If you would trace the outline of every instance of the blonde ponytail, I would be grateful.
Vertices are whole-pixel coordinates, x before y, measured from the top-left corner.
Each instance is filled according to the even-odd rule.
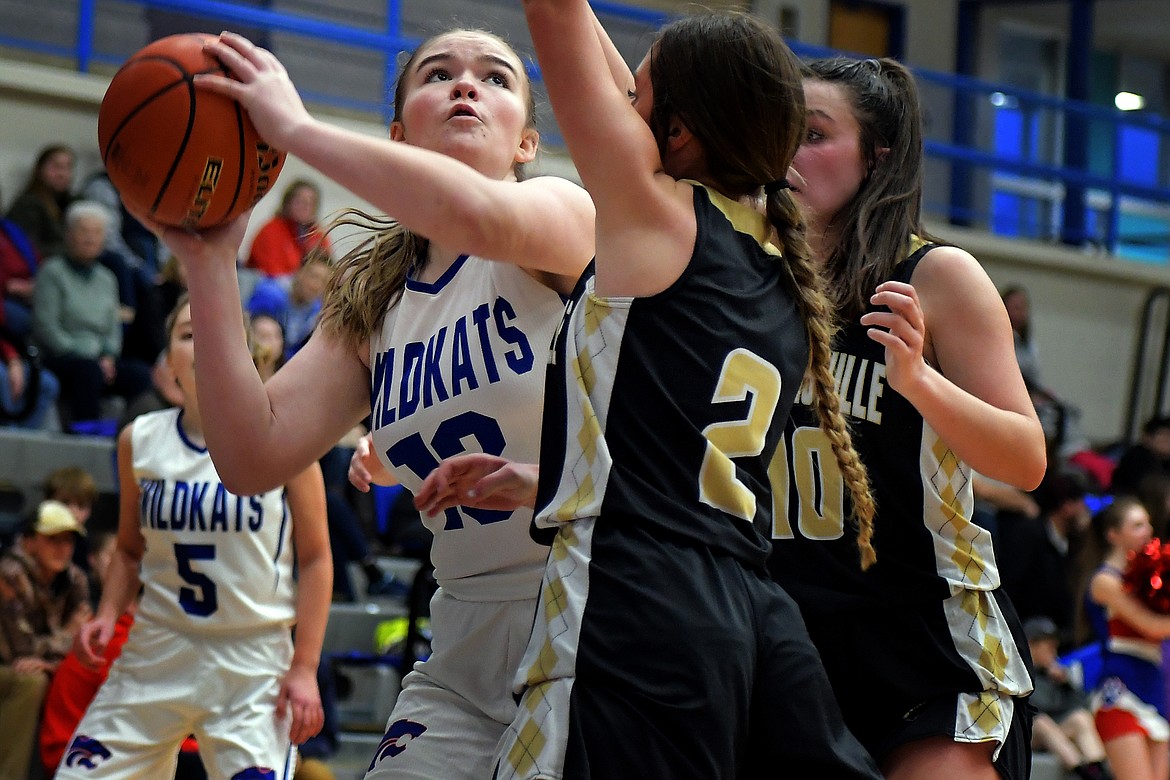
[[[335,263],[324,298],[318,326],[325,332],[344,338],[356,345],[368,340],[379,326],[387,311],[401,297],[409,271],[424,261],[428,248],[428,240],[411,233],[392,219],[374,216],[349,208],[332,221],[327,233],[344,226],[370,231],[370,235]]]

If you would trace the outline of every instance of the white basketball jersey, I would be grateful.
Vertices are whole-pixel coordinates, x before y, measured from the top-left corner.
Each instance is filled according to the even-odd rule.
[[[281,488],[256,496],[237,496],[225,490],[206,449],[193,445],[180,429],[180,409],[170,409],[142,415],[132,423],[133,470],[140,489],[140,528],[147,544],[140,575],[144,588],[137,619],[154,621],[181,631],[226,632],[293,624],[295,615],[290,518]]]
[[[524,463],[537,463],[547,357],[553,334],[565,309],[561,296],[515,265],[463,255],[434,285],[408,280],[400,301],[390,309],[371,343],[373,443],[381,459],[407,489],[414,492],[442,459],[462,453],[486,452]],[[431,556],[439,583],[455,596],[469,600],[489,601],[530,597],[538,588],[548,550],[532,541],[529,531],[532,510],[524,508],[511,513],[458,507],[433,518],[422,518],[435,535]]]

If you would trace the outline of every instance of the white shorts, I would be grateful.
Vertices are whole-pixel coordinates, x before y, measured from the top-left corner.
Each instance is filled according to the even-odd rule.
[[[211,779],[282,780],[291,776],[294,766],[288,719],[276,720],[275,709],[280,683],[291,663],[292,645],[289,630],[282,628],[229,636],[199,635],[195,644],[189,636],[147,623],[135,623],[122,652],[76,730],[55,777],[61,780],[75,778],[111,780],[174,777],[178,748],[189,734],[197,738],[200,755]]]
[[[486,780],[492,773],[497,744],[516,714],[517,706],[513,693],[515,675],[528,642],[533,623],[536,598],[501,602],[473,602],[459,600],[440,589],[431,601],[431,626],[434,638],[432,655],[404,678],[403,688],[389,718],[386,733],[373,758],[365,780]]]

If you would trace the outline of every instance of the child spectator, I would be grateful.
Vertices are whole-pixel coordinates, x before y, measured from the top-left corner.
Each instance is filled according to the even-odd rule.
[[[1037,616],[1024,621],[1024,629],[1035,666],[1034,689],[1030,702],[1039,710],[1033,722],[1033,748],[1054,753],[1066,770],[1088,780],[1112,780],[1113,776],[1107,765],[1104,746],[1096,728],[1087,695],[1083,689],[1069,678],[1068,669],[1059,663],[1057,656],[1060,632],[1056,624],[1047,617]]]

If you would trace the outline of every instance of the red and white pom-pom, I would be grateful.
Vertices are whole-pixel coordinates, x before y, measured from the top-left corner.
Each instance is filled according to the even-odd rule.
[[[1156,539],[1150,541],[1141,549],[1130,554],[1123,580],[1125,588],[1154,611],[1165,614],[1170,614],[1170,543],[1163,543]]]

